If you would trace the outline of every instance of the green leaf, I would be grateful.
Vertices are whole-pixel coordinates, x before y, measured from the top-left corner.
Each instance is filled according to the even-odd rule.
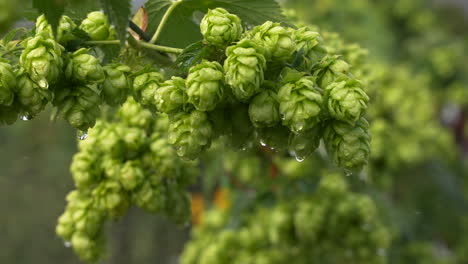
[[[278,3],[273,0],[183,0],[174,10],[167,22],[158,40],[158,44],[170,46],[179,48],[183,48],[190,44],[203,39],[199,27],[200,18],[210,9],[221,7],[240,17],[245,25],[257,25],[269,20],[281,22],[285,20]],[[161,19],[166,11],[173,2],[172,0],[150,0],[146,3],[146,7],[148,14],[148,19],[149,23],[147,32],[155,32]]]
[[[56,28],[58,27],[59,23],[61,17],[64,12],[65,6],[65,0],[33,0],[33,7],[37,9],[39,12],[44,14],[48,22],[52,27],[53,31],[56,32]]]
[[[110,22],[115,27],[118,37],[123,44],[126,38],[126,30],[128,25],[128,21],[131,13],[130,8],[130,0],[100,0],[102,6],[105,14],[107,15]]]
[[[214,53],[216,48],[212,46],[202,44],[202,41],[198,41],[186,47],[184,50],[177,58],[175,65],[182,73],[186,74],[191,67],[199,63],[204,59],[208,59]]]

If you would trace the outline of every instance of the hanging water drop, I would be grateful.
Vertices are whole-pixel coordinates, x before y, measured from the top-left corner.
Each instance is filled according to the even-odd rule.
[[[301,162],[302,162],[306,159],[304,158],[306,157],[300,156],[296,154],[295,157],[296,161]]]
[[[78,136],[79,140],[85,140],[88,136],[88,132],[86,131],[83,131],[79,132]]]
[[[349,177],[350,176],[354,173],[350,170],[345,170],[345,176]]]
[[[71,247],[71,242],[67,241],[65,241],[64,244],[64,246],[68,248]]]
[[[266,147],[267,145],[263,140],[262,138],[260,141],[260,143],[262,147]]]
[[[21,116],[21,120],[25,121],[29,121],[30,120],[29,116],[25,115],[23,116]]]

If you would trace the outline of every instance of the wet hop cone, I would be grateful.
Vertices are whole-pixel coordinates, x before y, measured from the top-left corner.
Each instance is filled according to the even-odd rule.
[[[177,112],[184,109],[185,105],[187,101],[187,97],[185,85],[185,80],[180,77],[173,76],[170,80],[167,80],[160,85],[156,90],[154,94],[154,102],[155,100],[157,110],[161,112],[169,113],[173,112]]]
[[[104,71],[97,58],[89,54],[88,53],[88,49],[82,48],[73,53],[70,57],[65,72],[66,77],[79,83],[86,84],[97,83],[101,83],[105,80],[105,76]]]
[[[255,27],[250,31],[246,32],[247,38],[252,40],[264,48],[264,55],[267,60],[281,60],[288,59],[294,52],[296,48],[296,44],[293,38],[292,31],[286,28],[281,26],[280,23],[276,23],[268,21],[263,24]]]
[[[25,48],[20,57],[20,66],[26,70],[32,80],[33,80],[42,88],[47,89],[51,85],[56,83],[61,75],[63,63],[62,56],[63,47],[51,38],[48,38],[38,34],[37,36],[24,40],[22,44]]]
[[[295,156],[296,160],[303,161],[306,157],[310,155],[318,148],[322,134],[322,129],[318,127],[313,128],[309,129],[298,134],[292,133],[289,138],[289,149]]]
[[[114,39],[115,35],[115,29],[109,25],[106,15],[104,13],[97,11],[88,14],[86,19],[83,20],[79,28],[88,33],[92,40],[109,40]]]
[[[231,46],[226,49],[226,53],[227,57],[224,63],[225,77],[225,81],[230,86],[235,97],[241,101],[247,101],[260,90],[260,86],[264,80],[264,72],[266,68],[266,61],[263,53],[263,49],[254,41],[243,39],[235,45]]]
[[[325,130],[323,137],[327,151],[337,165],[355,171],[359,171],[367,164],[370,152],[370,142],[371,140],[369,132],[369,123],[363,117],[357,121],[355,125],[352,125],[346,122],[336,120],[329,123]]]
[[[367,105],[369,98],[362,88],[360,81],[344,77],[337,80],[325,88],[325,95],[328,112],[333,118],[347,122],[353,123],[363,116],[367,109]]]
[[[212,126],[205,112],[195,110],[190,113],[181,112],[174,116],[169,128],[169,143],[175,145],[179,156],[189,159],[195,159],[204,150],[210,146],[212,134]]]
[[[52,93],[47,89],[42,89],[37,83],[30,79],[29,74],[22,69],[17,73],[17,98],[21,105],[21,111],[29,117],[33,117],[43,110],[47,104],[52,98]]]
[[[164,81],[164,77],[161,73],[154,71],[150,72],[146,72],[139,75],[134,78],[133,87],[134,96],[136,101],[137,101],[144,106],[155,106],[155,92],[161,85]]]
[[[257,127],[270,127],[274,126],[280,122],[279,103],[278,105],[277,95],[275,91],[271,89],[265,89],[254,97],[251,101],[249,107],[249,114],[251,122]]]
[[[106,103],[112,106],[120,105],[125,102],[132,87],[131,77],[128,76],[131,70],[127,65],[117,64],[109,65],[104,67],[105,79],[102,86],[101,96]]]
[[[226,46],[233,42],[237,41],[240,37],[243,30],[240,18],[235,15],[230,13],[222,8],[216,8],[214,9],[210,9],[201,21],[200,26],[201,32],[207,42],[214,45],[219,46]]]
[[[323,101],[322,95],[316,86],[314,77],[308,76],[304,76],[304,74],[288,68],[282,72],[282,85],[278,92],[279,108],[283,125],[288,126],[292,132],[299,133],[314,126],[319,122],[322,109],[321,108]]]
[[[0,106],[9,106],[13,103],[14,97],[14,91],[16,88],[16,84],[17,84],[15,76],[11,65],[5,62],[0,61]]]
[[[203,62],[191,68],[186,81],[188,101],[195,106],[196,109],[202,111],[212,111],[223,98],[224,92],[224,86],[223,82],[224,78],[223,67],[217,62],[203,61]]]

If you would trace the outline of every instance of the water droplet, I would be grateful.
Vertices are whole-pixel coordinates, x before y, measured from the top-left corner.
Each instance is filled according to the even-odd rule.
[[[352,176],[353,172],[350,170],[345,170],[345,176],[350,177],[348,176]]]
[[[296,153],[295,152],[295,156],[294,154],[296,161],[300,162],[303,162],[305,159],[305,157],[301,156]]]
[[[71,247],[72,244],[70,243],[72,242],[66,241],[64,242],[64,246],[68,248]]]
[[[260,142],[261,146],[266,147],[267,145],[261,138]]]
[[[26,115],[22,116],[21,115],[21,120],[26,121],[30,120],[30,117]]]
[[[88,136],[88,132],[86,131],[82,131],[78,133],[78,138],[81,140],[85,140]]]
[[[38,84],[41,88],[46,89],[50,86],[49,85],[47,81],[48,80],[42,79],[38,81]]]

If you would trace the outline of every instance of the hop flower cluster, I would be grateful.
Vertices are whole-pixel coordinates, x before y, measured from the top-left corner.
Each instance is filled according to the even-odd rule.
[[[323,176],[315,193],[297,197],[295,201],[281,202],[272,207],[258,206],[250,216],[246,216],[241,220],[239,225],[233,229],[231,222],[235,216],[225,212],[214,210],[205,214],[203,223],[193,231],[193,239],[187,245],[182,255],[181,264],[199,263],[203,264],[218,263],[308,263],[313,260],[319,263],[371,263],[380,264],[387,263],[385,253],[389,248],[391,239],[389,230],[382,222],[378,215],[376,205],[368,196],[351,192],[342,176],[334,173],[328,173]]]
[[[88,137],[79,143],[79,151],[73,158],[71,170],[77,189],[71,192],[67,198],[68,204],[65,211],[59,219],[56,231],[61,238],[69,242],[79,256],[85,261],[96,261],[104,252],[103,227],[106,221],[116,219],[125,214],[128,208],[133,204],[147,211],[152,212],[164,213],[177,223],[186,223],[190,218],[190,204],[189,197],[185,190],[186,186],[192,182],[193,174],[193,165],[177,159],[175,151],[169,144],[165,134],[167,123],[164,117],[153,118],[150,112],[141,108],[133,99],[129,99],[121,108],[114,122],[98,121],[95,127],[89,130]]]

